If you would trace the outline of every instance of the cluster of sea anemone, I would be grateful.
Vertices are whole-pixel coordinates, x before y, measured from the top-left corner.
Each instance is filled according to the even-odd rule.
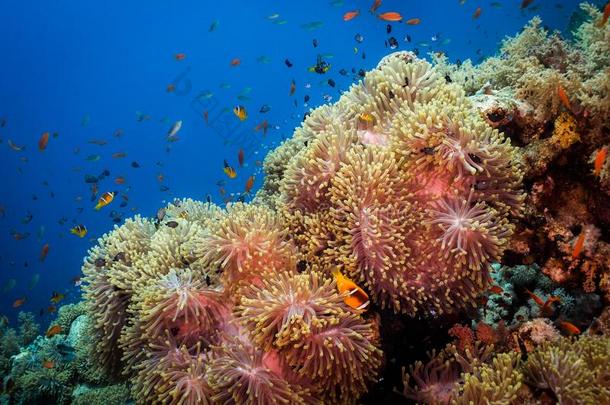
[[[426,62],[407,52],[400,52],[388,56],[359,83],[352,86],[336,104],[314,110],[290,139],[269,155],[265,161],[267,180],[257,200],[277,208],[292,231],[302,264],[311,269],[325,271],[338,267],[351,277],[364,285],[376,303],[402,313],[432,315],[456,311],[472,304],[474,299],[487,285],[489,263],[499,260],[513,230],[510,220],[519,215],[522,207],[521,173],[514,147],[496,130],[487,125],[470,103],[459,86],[449,83]]]
[[[84,265],[86,280],[85,295],[97,344],[97,361],[118,379],[130,379],[133,398],[142,403],[249,403],[260,404],[283,403],[351,403],[359,398],[375,380],[382,362],[376,325],[345,304],[333,280],[314,272],[299,274],[294,259],[294,247],[280,218],[267,207],[234,203],[225,210],[190,200],[178,200],[158,212],[156,221],[135,217],[101,238],[99,245],[91,249]]]

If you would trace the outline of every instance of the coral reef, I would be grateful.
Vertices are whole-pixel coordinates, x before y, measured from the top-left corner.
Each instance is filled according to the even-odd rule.
[[[431,64],[406,51],[388,55],[335,103],[311,110],[294,134],[264,158],[265,182],[251,203],[229,204],[224,208],[190,199],[173,200],[151,219],[135,216],[100,238],[83,262],[84,303],[61,307],[54,323],[61,332],[38,338],[32,316],[22,315],[20,333],[3,324],[0,330],[0,369],[5,372],[6,393],[13,402],[79,403],[103,401],[108,403],[229,404],[348,404],[386,400],[393,394],[421,403],[608,403],[610,271],[610,162],[604,158],[610,141],[607,120],[610,115],[610,24],[600,25],[601,12],[588,3],[583,5],[586,17],[570,41],[547,31],[535,16],[518,36],[504,40],[499,54],[476,65],[469,61],[457,65],[436,54]],[[356,309],[346,303],[361,286],[371,305]],[[359,287],[343,291],[333,275],[338,270]],[[417,360],[402,372],[403,391],[390,393],[399,383],[401,366]]]
[[[582,337],[576,340],[564,339],[543,342],[525,357],[514,351],[496,354],[487,358],[478,356],[466,358],[460,355],[454,346],[449,346],[439,354],[433,354],[427,364],[419,362],[410,367],[410,373],[403,373],[403,395],[416,400],[420,403],[435,404],[442,403],[463,404],[474,403],[536,403],[548,397],[559,403],[607,403],[610,399],[610,391],[607,384],[609,373],[607,363],[610,356],[610,340],[606,337]]]

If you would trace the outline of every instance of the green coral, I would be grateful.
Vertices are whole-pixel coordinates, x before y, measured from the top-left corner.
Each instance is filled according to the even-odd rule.
[[[81,386],[74,390],[74,398],[71,405],[88,405],[95,404],[116,405],[120,405],[128,403],[130,398],[129,393],[129,389],[126,384],[118,384],[104,387],[93,387]]]
[[[58,310],[56,320],[52,323],[60,326],[62,331],[67,334],[70,329],[72,323],[77,317],[86,313],[85,303],[81,301],[81,302],[73,304],[69,304],[61,306]]]
[[[32,342],[38,336],[40,328],[35,319],[34,314],[27,312],[20,312],[18,315],[19,328],[20,344],[22,346],[26,346]]]
[[[15,386],[17,390],[17,398],[19,403],[27,403],[42,404],[47,403],[62,404],[66,404],[70,403],[71,390],[70,387],[70,382],[73,377],[71,370],[54,368],[48,369],[42,367],[36,370],[30,370],[21,375],[15,376]]]

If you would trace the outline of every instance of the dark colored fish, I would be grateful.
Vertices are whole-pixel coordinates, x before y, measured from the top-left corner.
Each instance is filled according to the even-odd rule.
[[[387,24],[386,27],[386,33],[389,34],[392,32],[392,26],[389,24]]]
[[[396,38],[394,37],[390,37],[389,39],[388,37],[388,43],[391,50],[398,48],[399,44]]]
[[[293,63],[288,59],[284,59],[286,60],[284,61],[287,67],[289,68],[293,67]]]
[[[312,44],[315,49],[318,45],[319,44],[317,39],[314,38],[312,41]]]
[[[93,183],[97,183],[98,181],[98,177],[96,176],[87,174],[84,178],[86,184],[87,183],[91,184]]]
[[[262,105],[259,111],[261,113],[266,113],[270,111],[271,111],[271,107],[268,105],[264,104],[263,107]]]
[[[356,42],[361,43],[364,41],[364,37],[360,34],[356,34],[354,38]]]
[[[176,221],[170,221],[166,223],[165,224],[165,225],[171,228],[176,228],[178,226],[178,222]]]
[[[140,166],[138,162],[136,161],[134,161],[131,163],[131,167],[134,168],[140,168]]]
[[[328,79],[327,84],[328,82],[328,85],[334,88],[336,84],[333,79]]]

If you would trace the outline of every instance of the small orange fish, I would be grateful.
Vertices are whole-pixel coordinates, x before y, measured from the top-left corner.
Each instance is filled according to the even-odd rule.
[[[572,110],[571,104],[567,95],[563,87],[559,83],[557,90],[559,98],[561,102],[567,110],[571,112]]]
[[[47,338],[50,338],[62,332],[62,329],[60,325],[53,325],[47,330],[46,335]]]
[[[533,1],[534,0],[522,0],[520,7],[522,10],[528,7]]]
[[[543,307],[544,305],[544,301],[539,297],[538,296],[527,289],[526,288],[526,293],[532,298],[539,307]]]
[[[265,120],[258,125],[253,129],[257,132],[261,130],[263,131],[263,135],[267,135],[268,127],[269,127],[268,122],[269,121]]]
[[[178,61],[184,60],[186,58],[186,54],[184,53],[178,53],[175,55],[175,59]]]
[[[61,293],[55,292],[53,292],[50,301],[56,304],[62,301],[65,297],[65,295]]]
[[[57,311],[57,307],[54,305],[49,305],[47,309],[47,312],[50,313],[55,313]]]
[[[482,11],[481,7],[477,7],[477,8],[474,13],[472,17],[474,19],[480,18],[478,17],[480,16]]]
[[[206,124],[210,123],[209,122],[209,113],[206,109],[203,113],[203,117]]]
[[[231,60],[230,65],[233,67],[239,66],[241,64],[241,60],[239,58],[235,58]]]
[[[244,153],[243,149],[239,149],[238,156],[238,160],[240,168],[241,167],[243,167],[244,163]]]
[[[500,294],[504,291],[503,290],[500,286],[496,285],[494,285],[488,290],[493,294]]]
[[[245,191],[246,193],[250,193],[255,181],[255,177],[254,176],[250,176],[247,180],[245,187]]]
[[[124,158],[128,155],[124,152],[116,152],[111,155],[113,157],[111,158],[118,159]]]
[[[610,2],[608,2],[604,7],[602,17],[596,25],[599,29],[600,28],[604,27],[608,20],[610,16]]]
[[[42,247],[39,260],[42,262],[45,260],[48,254],[49,250],[49,244],[47,243]]]
[[[572,253],[572,257],[573,259],[577,259],[581,253],[583,249],[585,238],[585,234],[582,230],[576,241],[574,245],[574,248]]]
[[[382,0],[374,0],[373,4],[371,6],[369,11],[372,13],[375,13],[377,9],[381,6],[382,2]]]
[[[570,335],[576,335],[581,334],[581,330],[573,324],[569,322],[565,321],[560,321],[559,324],[563,331]]]
[[[13,308],[18,308],[25,304],[27,300],[25,297],[23,297],[15,300],[12,305]]]
[[[398,22],[402,20],[402,15],[396,12],[387,12],[378,15],[378,18],[384,21],[393,22]]]
[[[349,21],[352,20],[357,17],[360,13],[360,11],[358,10],[354,10],[352,11],[346,12],[343,17],[344,22],[345,21]]]
[[[115,178],[114,182],[118,185],[123,185],[125,182],[126,181],[124,177],[123,176],[119,176]]]
[[[370,304],[369,298],[365,291],[363,290],[351,280],[343,275],[340,270],[335,268],[332,273],[335,278],[339,293],[343,295],[345,303],[352,308],[359,310],[365,309]]]
[[[38,142],[38,145],[39,151],[44,151],[46,148],[48,144],[49,138],[49,132],[44,132],[40,138]]]
[[[290,90],[289,94],[290,96],[294,95],[294,94],[296,90],[296,84],[294,80],[295,79],[291,80]]]
[[[597,152],[596,157],[594,163],[594,173],[596,177],[599,177],[605,161],[607,154],[608,149],[607,147],[603,147]]]
[[[50,360],[45,360],[42,362],[42,366],[47,369],[52,369],[56,366],[55,365],[54,361]]]
[[[408,25],[417,25],[421,23],[421,22],[420,18],[414,18],[407,20],[405,23]]]
[[[542,307],[541,310],[542,314],[548,316],[552,315],[554,311],[554,309],[552,305],[554,303],[561,303],[560,297],[550,296],[546,301]]]
[[[172,83],[171,83],[167,85],[166,90],[167,93],[171,93],[175,91],[175,85]]]

